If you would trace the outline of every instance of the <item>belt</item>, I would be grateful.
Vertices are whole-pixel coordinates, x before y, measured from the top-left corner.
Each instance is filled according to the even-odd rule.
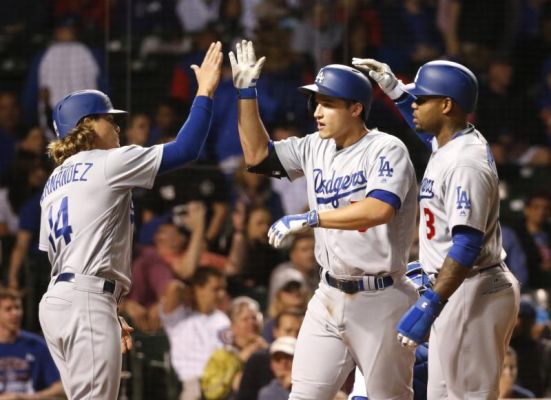
[[[59,282],[70,282],[74,283],[75,281],[75,274],[73,273],[61,273],[56,277],[54,285],[55,284]],[[116,286],[116,282],[105,279],[103,285],[103,292],[106,293],[114,294],[115,292]]]
[[[483,267],[473,270],[469,273],[467,277],[469,278],[485,272],[487,272],[496,268],[500,268],[503,270],[507,270],[507,265],[503,262],[498,262],[500,263],[493,264],[489,266]]]
[[[348,294],[354,294],[361,291],[373,291],[382,290],[392,285],[394,281],[391,276],[366,276],[360,279],[345,280],[332,277],[329,272],[325,272],[324,276],[327,284]]]

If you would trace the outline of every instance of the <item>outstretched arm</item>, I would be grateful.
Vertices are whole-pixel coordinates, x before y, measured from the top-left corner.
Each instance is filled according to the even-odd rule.
[[[261,70],[266,58],[264,57],[257,60],[252,42],[244,40],[236,45],[236,54],[230,51],[229,56],[231,64],[234,85],[238,92],[238,127],[240,139],[244,154],[245,161],[248,166],[256,166],[268,156],[269,136],[260,117],[257,99],[256,98],[256,83],[260,75]]]
[[[418,132],[413,121],[413,112],[411,106],[415,99],[415,97],[404,90],[405,85],[396,77],[388,65],[372,59],[352,58],[352,64],[356,67],[367,72],[371,78],[377,82],[382,91],[394,101],[399,110],[406,122],[410,127],[416,133],[418,137],[428,148],[432,150],[432,146],[433,136],[422,132]]]
[[[200,67],[196,65],[191,66],[195,73],[198,83],[198,87],[197,96],[194,101],[188,118],[180,130],[175,140],[164,145],[162,158],[159,173],[164,173],[176,168],[181,167],[187,163],[194,160],[199,156],[207,137],[210,127],[212,115],[212,99],[216,89],[220,80],[223,55],[221,51],[221,42],[216,42],[211,44]]]

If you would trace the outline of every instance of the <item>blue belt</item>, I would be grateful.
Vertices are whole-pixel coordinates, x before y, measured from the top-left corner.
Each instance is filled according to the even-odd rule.
[[[339,279],[331,276],[329,272],[326,272],[325,275],[326,282],[331,286],[340,290],[348,294],[354,294],[361,291],[372,291],[381,290],[392,285],[394,281],[391,276],[381,276],[373,277],[373,287],[365,287],[364,280],[362,279],[357,279],[349,280]]]
[[[70,282],[74,283],[75,281],[75,274],[73,273],[62,273],[57,276],[55,283],[56,284],[59,282]],[[112,281],[108,280],[104,280],[103,291],[105,293],[115,294],[116,283]]]

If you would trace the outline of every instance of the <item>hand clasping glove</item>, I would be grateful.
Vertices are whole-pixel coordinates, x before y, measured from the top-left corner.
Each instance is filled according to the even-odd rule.
[[[414,347],[425,341],[433,323],[440,313],[445,304],[437,293],[428,288],[426,291],[408,311],[404,315],[400,320],[397,326],[398,335],[397,336],[399,342],[404,346]]]
[[[311,227],[313,228],[319,226],[319,216],[317,210],[312,210],[306,213],[284,216],[274,223],[270,228],[268,234],[269,242],[273,247],[278,248],[282,247],[284,239],[290,234],[298,232],[307,227]]]
[[[397,79],[391,69],[387,64],[372,59],[352,58],[352,64],[356,67],[367,72],[372,79],[376,81],[385,94],[389,96],[393,100],[398,99],[404,92],[403,87],[403,83]]]
[[[251,41],[242,40],[241,43],[236,43],[236,57],[232,51],[229,52],[229,57],[231,65],[234,88],[241,89],[255,88],[262,68],[267,57],[262,57],[257,62],[253,44]]]

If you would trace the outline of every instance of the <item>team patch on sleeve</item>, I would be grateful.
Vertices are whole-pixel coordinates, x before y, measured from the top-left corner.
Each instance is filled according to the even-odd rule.
[[[386,182],[388,177],[392,177],[394,173],[394,169],[393,169],[389,160],[384,155],[379,157],[379,161],[378,176],[379,177],[381,178],[381,182]]]
[[[460,216],[467,216],[471,209],[471,202],[470,197],[468,191],[461,186],[459,184],[456,188],[456,209]]]

